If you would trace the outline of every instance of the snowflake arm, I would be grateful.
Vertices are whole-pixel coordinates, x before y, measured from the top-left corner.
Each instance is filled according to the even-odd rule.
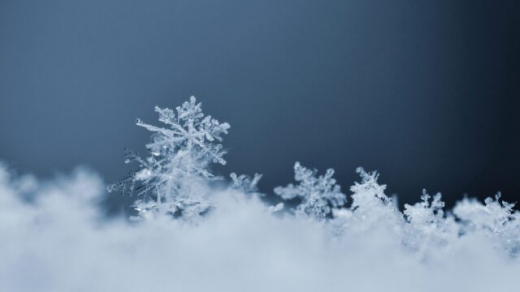
[[[232,188],[243,191],[244,192],[248,194],[255,193],[259,192],[258,191],[258,187],[257,185],[262,176],[261,174],[255,173],[252,179],[249,175],[239,175],[238,177],[236,173],[231,173],[230,176],[232,180]]]

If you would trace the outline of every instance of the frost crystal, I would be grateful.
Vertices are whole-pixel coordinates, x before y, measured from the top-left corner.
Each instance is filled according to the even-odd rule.
[[[445,204],[441,200],[441,194],[439,193],[435,195],[430,204],[430,195],[424,189],[421,197],[422,201],[412,206],[405,203],[405,209],[404,213],[410,223],[416,226],[426,226],[437,225],[443,218],[443,208]]]
[[[172,109],[155,107],[155,111],[159,114],[159,121],[165,124],[167,128],[158,127],[145,123],[138,119],[136,124],[152,132],[151,143],[146,145],[149,153],[148,157],[142,158],[135,152],[127,151],[124,163],[135,162],[139,164],[140,169],[132,173],[119,183],[109,186],[109,191],[119,190],[123,193],[127,190],[138,193],[140,199],[136,201],[135,208],[143,218],[152,213],[168,213],[176,217],[180,216],[186,219],[191,219],[208,210],[209,205],[204,198],[204,189],[202,181],[217,178],[209,172],[210,163],[218,163],[223,165],[227,162],[221,157],[226,153],[222,150],[222,145],[218,143],[222,141],[221,135],[227,134],[230,127],[229,123],[221,123],[210,116],[204,116],[201,109],[201,103],[196,103],[196,98],[192,96],[189,101],[176,108],[176,114]]]
[[[428,255],[426,254],[430,247],[437,249],[447,246],[450,241],[455,239],[458,235],[458,229],[452,216],[444,217],[443,209],[445,205],[441,198],[441,194],[437,193],[432,200],[429,194],[423,189],[422,201],[413,205],[405,204],[405,208],[404,213],[409,223],[407,226],[406,235],[404,239],[404,244],[408,247],[421,253],[425,259]]]
[[[504,201],[500,202],[500,192],[494,199],[488,198],[484,201],[484,205],[478,201],[473,199],[465,199],[457,204],[454,209],[454,213],[458,218],[462,220],[463,225],[462,229],[463,233],[469,234],[473,233],[482,234],[487,237],[491,238],[495,245],[500,248],[504,249],[511,255],[517,255],[520,251],[520,213],[513,211],[514,204],[508,203]]]
[[[380,185],[377,181],[379,176],[376,171],[370,172],[366,172],[363,168],[359,167],[356,171],[361,177],[361,183],[357,182],[349,189],[352,191],[352,205],[350,210],[352,213],[347,216],[343,216],[343,224],[348,225],[350,229],[360,232],[381,228],[391,232],[396,231],[402,227],[403,223],[402,215],[397,208],[393,201],[384,193],[387,185]]]
[[[366,172],[361,166],[355,170],[361,176],[362,180],[361,183],[355,182],[351,188],[353,201],[352,207],[353,209],[373,204],[378,204],[380,203],[387,204],[392,201],[385,194],[386,185],[380,185],[377,181],[379,175],[376,171],[370,172]]]
[[[296,209],[296,214],[308,216],[319,221],[326,220],[324,219],[331,214],[331,207],[338,207],[343,205],[346,201],[346,196],[341,191],[340,186],[336,184],[336,180],[333,178],[334,170],[329,168],[325,174],[317,177],[317,170],[312,170],[307,168],[296,162],[294,167],[295,175],[295,180],[300,183],[297,185],[290,184],[285,187],[278,187],[274,189],[274,192],[285,200],[289,200],[297,197],[301,199],[301,202]]]

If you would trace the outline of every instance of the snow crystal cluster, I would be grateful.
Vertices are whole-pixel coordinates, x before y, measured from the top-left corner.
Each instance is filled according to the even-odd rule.
[[[348,194],[338,185],[331,168],[322,174],[297,162],[294,166],[294,183],[275,188],[273,193],[288,203],[271,206],[257,187],[262,175],[231,174],[229,181],[210,172],[213,164],[226,164],[221,143],[230,126],[202,113],[201,103],[193,97],[174,110],[156,107],[163,128],[137,120],[137,125],[153,133],[145,156],[127,150],[125,163],[135,162],[136,168],[120,182],[107,186],[108,191],[136,196],[133,218],[104,218],[100,202],[105,194],[103,181],[89,170],[79,169],[71,175],[44,182],[28,175],[18,177],[0,163],[0,291],[355,291],[515,291],[520,270],[520,213],[514,210],[514,205],[500,200],[500,195],[481,202],[475,199],[463,199],[450,211],[446,210],[440,194],[430,195],[424,190],[420,202],[399,209],[394,199],[385,194],[386,185],[378,183],[379,173],[357,168],[361,181],[353,183]]]
[[[298,200],[296,208],[285,210],[285,216],[293,216],[325,226],[331,236],[356,235],[382,230],[391,234],[404,248],[426,259],[432,254],[449,248],[464,237],[485,236],[498,250],[515,258],[520,248],[520,234],[519,213],[513,210],[514,204],[500,201],[499,194],[495,200],[488,198],[483,205],[476,200],[465,199],[456,205],[452,213],[445,213],[440,193],[431,197],[425,190],[419,203],[405,206],[404,212],[399,211],[396,203],[385,194],[386,185],[378,184],[378,172],[367,172],[361,167],[356,170],[362,179],[350,188],[352,203],[346,208],[347,198],[334,178],[334,169],[329,169],[322,175],[318,175],[317,170],[307,168],[296,162],[294,166],[294,176],[297,183],[275,188],[273,192],[284,200]],[[208,199],[211,189],[208,184],[210,180],[221,179],[210,172],[211,163],[224,164],[221,134],[227,134],[230,126],[202,113],[201,104],[193,97],[174,110],[156,107],[160,122],[166,124],[167,128],[161,128],[137,121],[137,125],[152,132],[151,143],[146,145],[149,152],[148,157],[144,159],[132,152],[128,153],[126,162],[137,161],[140,167],[120,183],[110,186],[108,190],[136,191],[139,197],[134,206],[141,218],[150,218],[150,212],[157,216],[168,215],[172,218],[192,222],[200,222],[203,216],[211,217],[208,211],[214,208]],[[231,173],[230,189],[237,190],[244,194],[262,196],[257,187],[262,175],[256,174],[252,177]],[[284,209],[283,204],[266,208],[272,212]]]
[[[452,213],[445,213],[440,193],[431,197],[425,190],[419,203],[405,206],[404,212],[399,211],[396,203],[385,194],[386,185],[378,184],[378,172],[367,172],[361,167],[356,170],[362,178],[350,188],[352,201],[350,207],[346,207],[347,198],[334,178],[334,169],[329,169],[322,175],[318,175],[317,170],[306,168],[297,161],[294,167],[294,178],[297,183],[275,188],[273,192],[284,200],[298,200],[296,208],[284,210],[286,215],[324,225],[331,236],[356,235],[382,230],[390,234],[406,249],[426,259],[432,254],[448,249],[464,237],[484,236],[500,251],[512,257],[516,256],[520,247],[520,234],[519,213],[513,210],[513,204],[500,201],[499,194],[495,200],[487,199],[483,205],[476,200],[465,199],[456,206]],[[209,170],[211,163],[224,164],[222,145],[214,143],[222,141],[221,135],[226,134],[230,126],[202,113],[201,104],[192,96],[189,101],[176,109],[177,116],[173,110],[156,107],[160,120],[169,128],[160,128],[137,121],[137,125],[153,132],[151,143],[147,145],[149,156],[143,159],[131,152],[127,159],[139,162],[140,168],[120,183],[109,187],[110,190],[120,189],[125,190],[127,185],[140,196],[134,205],[142,218],[148,211],[160,215],[168,214],[186,221],[199,222],[203,215],[212,216],[205,211],[214,208],[207,199],[211,190],[208,186],[208,181],[216,178]],[[232,173],[230,188],[246,194],[264,195],[258,192],[257,184],[262,175],[256,174],[252,177]],[[283,204],[268,207],[272,212],[284,209]]]

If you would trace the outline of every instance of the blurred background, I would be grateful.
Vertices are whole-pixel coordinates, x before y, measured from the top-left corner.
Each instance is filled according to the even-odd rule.
[[[233,126],[225,141],[227,165],[214,170],[225,177],[231,172],[264,174],[259,188],[270,195],[274,187],[292,182],[294,161],[319,169],[333,168],[344,191],[357,179],[355,168],[360,166],[381,172],[380,182],[388,184],[388,194],[398,194],[400,203],[418,201],[423,187],[433,193],[439,191],[450,205],[465,194],[483,198],[502,190],[505,200],[520,200],[520,1],[482,1],[348,0],[242,1],[93,0],[89,1],[53,0],[42,1],[2,0],[0,4],[0,157],[22,173],[29,172],[48,177],[83,164],[100,173],[107,183],[116,181],[126,174],[130,166],[123,164],[123,147],[143,151],[150,133],[134,125],[136,117],[151,123],[157,122],[154,106],[175,107],[194,94],[203,104],[203,111]],[[117,210],[133,199],[111,194],[110,209]]]

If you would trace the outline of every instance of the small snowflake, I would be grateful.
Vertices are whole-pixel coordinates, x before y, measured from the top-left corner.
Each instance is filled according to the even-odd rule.
[[[276,194],[286,200],[296,198],[300,198],[301,202],[296,209],[297,214],[309,216],[319,221],[324,220],[331,212],[331,208],[343,205],[346,201],[346,196],[341,191],[340,186],[336,184],[336,180],[333,178],[334,170],[329,168],[324,175],[316,176],[318,171],[309,169],[296,162],[294,167],[295,175],[295,180],[300,183],[296,185],[290,184],[285,187],[278,187],[274,190]]]

